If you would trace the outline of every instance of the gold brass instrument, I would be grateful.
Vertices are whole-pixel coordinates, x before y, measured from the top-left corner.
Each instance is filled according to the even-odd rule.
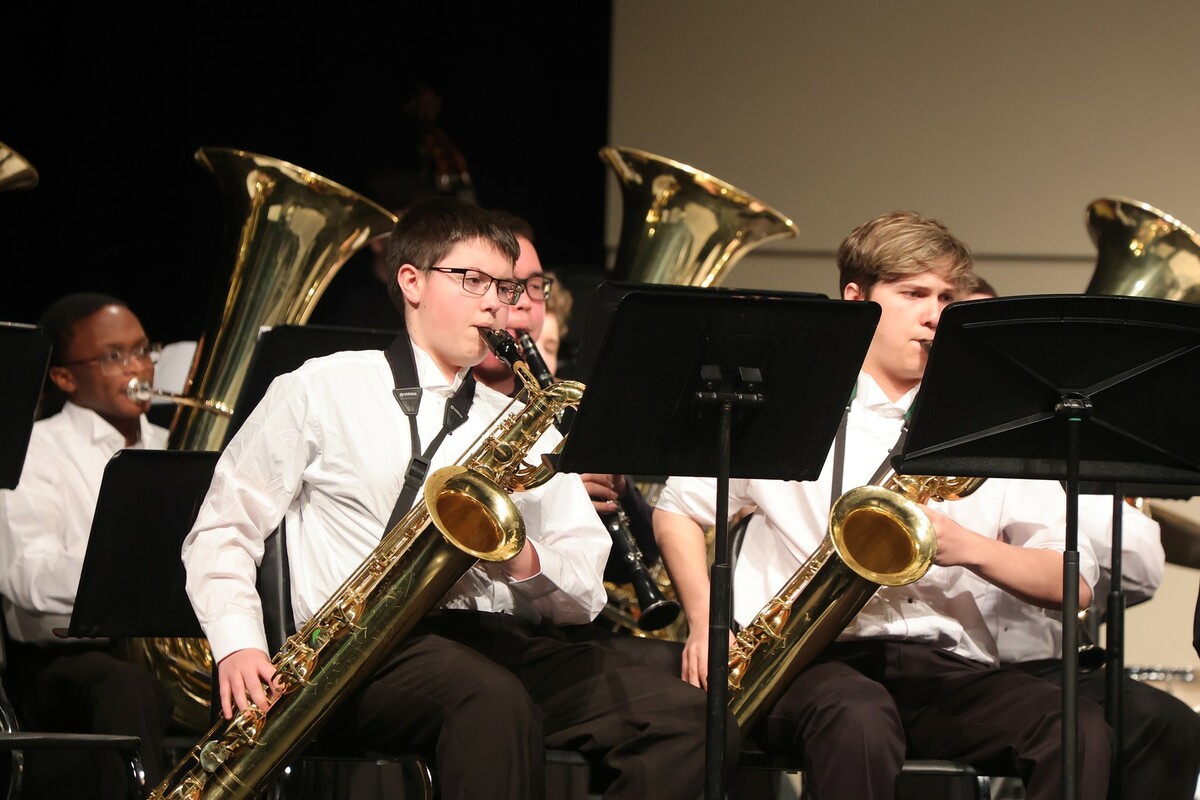
[[[598,155],[616,176],[622,199],[622,219],[617,250],[611,274],[615,281],[702,287],[718,287],[747,252],[770,240],[795,237],[798,229],[790,219],[739,188],[692,167],[649,152],[625,147],[605,146]],[[617,626],[644,636],[635,621],[641,616],[636,603],[638,589],[635,585],[608,586],[611,601],[602,615]],[[652,580],[643,583],[642,591],[673,599],[669,580],[660,562],[646,573]],[[683,640],[687,631],[674,624],[653,631],[659,637]]]
[[[745,192],[706,173],[658,155],[630,148],[609,146],[600,149],[600,157],[615,174],[621,190],[623,215],[617,252],[612,274],[614,280],[702,287],[717,287],[741,258],[752,248],[774,239],[797,236],[797,228],[791,220]]]
[[[565,408],[579,405],[584,385],[562,380],[542,389],[523,361],[512,362],[498,351],[500,359],[512,364],[528,393],[525,407],[496,422],[473,453],[458,464],[437,470],[425,482],[422,498],[384,537],[363,563],[300,630],[289,638],[273,660],[282,688],[277,700],[265,710],[252,705],[229,721],[220,720],[171,772],[150,796],[156,800],[212,800],[256,797],[263,792],[296,752],[306,744],[335,705],[369,676],[376,665],[476,562],[483,560],[501,563],[517,555],[525,544],[524,524],[508,493],[538,486],[553,477],[551,468],[526,464],[525,456]],[[506,331],[491,331],[485,338],[493,349],[515,345]]]
[[[1086,290],[1086,294],[1136,296],[1200,303],[1200,237],[1195,230],[1167,213],[1139,201],[1121,197],[1104,197],[1089,203],[1085,213],[1085,221],[1091,238],[1097,249],[1097,264]],[[1160,504],[1149,503],[1149,515],[1154,518],[1171,513]],[[1141,508],[1143,504],[1140,498],[1126,499]],[[1164,544],[1169,533],[1164,527]]]
[[[0,142],[0,191],[30,189],[37,186],[39,179],[38,172],[29,162],[13,149]]]
[[[193,398],[164,390],[154,388],[150,382],[141,380],[135,377],[130,379],[126,391],[127,397],[136,402],[145,402],[157,397],[166,399],[174,403],[192,407],[205,409],[226,417],[231,417],[233,413],[233,408],[218,401]]]
[[[907,476],[892,474],[880,484],[853,488],[840,496],[831,510],[827,533],[820,546],[737,637],[729,652],[729,706],[742,730],[748,730],[788,686],[793,677],[839,635],[880,586],[902,586],[920,579],[933,563],[938,547],[932,523],[918,505],[935,500],[959,499],[975,491],[986,479]]]
[[[1085,294],[1137,296],[1200,303],[1200,238],[1194,230],[1168,214],[1139,201],[1120,197],[1106,197],[1095,200],[1087,207],[1085,221],[1092,240],[1098,250],[1097,264]]]
[[[222,257],[228,271],[225,293],[215,291],[182,394],[169,397],[178,405],[166,447],[173,450],[218,450],[223,446],[230,415],[247,374],[261,327],[305,323],[325,289],[347,259],[370,240],[390,232],[397,219],[383,207],[330,180],[285,161],[235,149],[206,147],[198,150],[195,159],[214,175],[223,197],[226,238]],[[190,730],[203,731],[210,723],[212,657],[206,639],[147,638],[127,640],[128,658],[149,668],[173,694],[176,721]]]

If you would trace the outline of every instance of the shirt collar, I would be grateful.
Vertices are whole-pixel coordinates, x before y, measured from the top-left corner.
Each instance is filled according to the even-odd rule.
[[[98,443],[108,440],[117,443],[118,449],[125,448],[125,436],[94,410],[85,408],[67,400],[64,405],[61,413],[65,414],[79,433],[87,437],[90,441]],[[142,447],[149,440],[148,421],[143,414],[139,420],[140,438],[135,447]]]
[[[885,417],[900,418],[905,416],[912,404],[920,385],[916,386],[894,402],[889,399],[886,394],[874,379],[868,373],[860,371],[856,387],[856,401],[864,408]]]
[[[445,377],[430,355],[416,344],[412,342],[412,347],[419,385],[423,389],[443,397],[448,398],[454,395],[468,372],[468,368],[460,368],[452,382],[447,383]]]

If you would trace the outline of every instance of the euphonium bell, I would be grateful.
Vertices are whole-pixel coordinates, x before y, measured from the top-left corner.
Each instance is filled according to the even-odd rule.
[[[630,148],[609,146],[600,149],[600,156],[616,175],[622,192],[623,212],[619,243],[612,274],[613,280],[701,287],[718,287],[732,268],[749,250],[772,239],[797,236],[797,228],[790,219],[738,188],[694,168],[651,153]]]
[[[1086,223],[1091,237],[1098,250],[1097,265],[1085,294],[1137,296],[1200,303],[1200,238],[1195,231],[1170,215],[1139,201],[1118,197],[1096,199],[1086,209]]]

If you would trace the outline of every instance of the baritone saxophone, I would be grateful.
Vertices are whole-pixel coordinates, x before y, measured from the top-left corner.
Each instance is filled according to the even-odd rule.
[[[749,729],[789,685],[792,679],[840,634],[880,586],[902,586],[920,579],[934,562],[938,543],[930,520],[918,505],[926,502],[959,499],[975,491],[986,479],[897,475],[893,473],[880,484],[857,487],[842,494],[832,508],[827,533],[819,547],[736,638],[729,651],[728,672],[729,706],[743,732]]]
[[[299,631],[289,637],[273,661],[281,689],[268,709],[252,704],[229,720],[221,720],[193,747],[149,797],[161,800],[241,800],[260,796],[316,733],[320,724],[443,597],[461,576],[480,561],[504,562],[516,556],[525,544],[524,523],[509,493],[541,486],[555,474],[550,467],[527,464],[524,459],[565,407],[576,407],[582,398],[583,384],[564,380],[541,389],[506,331],[487,331],[482,336],[502,360],[511,365],[527,389],[526,405],[493,425],[480,445],[466,459],[432,473],[423,486],[423,497],[381,540],[373,552]]]

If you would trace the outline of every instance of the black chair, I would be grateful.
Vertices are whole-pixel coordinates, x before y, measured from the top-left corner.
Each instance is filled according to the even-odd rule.
[[[32,750],[110,751],[117,753],[124,760],[129,776],[129,797],[136,800],[145,796],[144,773],[139,753],[140,739],[136,736],[33,731],[22,730],[14,708],[7,695],[3,681],[7,668],[5,642],[7,635],[0,619],[0,751],[10,753],[10,769],[6,800],[18,800],[27,768],[23,751]]]

